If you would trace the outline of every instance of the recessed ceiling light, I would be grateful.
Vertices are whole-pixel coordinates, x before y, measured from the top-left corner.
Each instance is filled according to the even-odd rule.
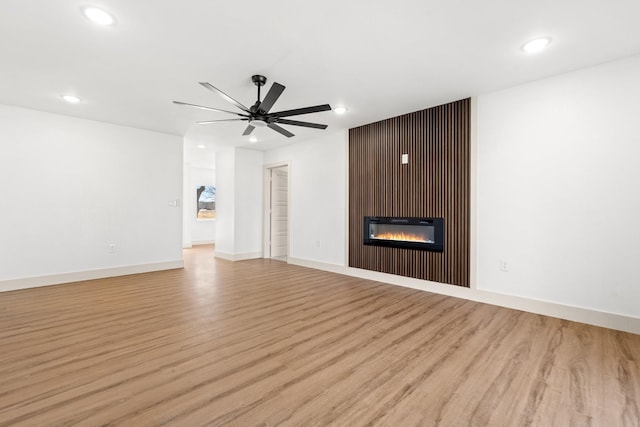
[[[197,148],[202,149],[206,149],[206,145],[202,144],[199,144],[198,143]]]
[[[250,142],[253,143],[257,143],[258,141],[257,137],[253,136],[252,135],[249,139]]]
[[[105,11],[101,9],[94,7],[89,6],[82,8],[83,14],[92,22],[98,25],[105,26],[113,25],[115,23],[115,19],[112,15]]]
[[[76,104],[80,102],[81,101],[80,98],[77,97],[73,95],[62,95],[61,98],[67,102],[72,104]]]
[[[539,52],[548,47],[551,42],[551,37],[540,37],[542,38],[537,38],[527,42],[522,46],[522,50],[527,53],[535,53]]]
[[[334,109],[334,112],[337,114],[343,114],[347,112],[348,110],[347,108],[343,106],[339,106]]]

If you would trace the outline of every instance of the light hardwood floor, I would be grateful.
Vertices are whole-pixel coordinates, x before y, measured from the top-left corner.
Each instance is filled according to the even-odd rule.
[[[213,259],[211,246],[185,251],[186,269],[75,283],[0,294],[0,426],[116,425],[345,426],[383,425],[388,426],[638,426],[640,422],[640,336],[310,269],[270,260],[232,262]]]

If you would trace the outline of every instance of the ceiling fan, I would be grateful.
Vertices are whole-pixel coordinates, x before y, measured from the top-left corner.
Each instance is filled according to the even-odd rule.
[[[331,105],[327,104],[270,113],[271,109],[286,87],[274,81],[262,102],[260,98],[260,88],[265,85],[267,78],[261,75],[253,75],[251,79],[257,87],[257,101],[249,108],[239,102],[207,82],[200,82],[199,84],[217,94],[243,112],[240,113],[177,101],[173,101],[174,104],[183,105],[216,112],[222,112],[239,116],[239,118],[203,121],[196,122],[200,124],[205,124],[229,121],[248,121],[248,125],[242,135],[250,135],[256,127],[267,127],[287,137],[291,137],[295,135],[279,125],[282,124],[321,129],[326,129],[327,125],[287,119],[287,117],[331,110]]]

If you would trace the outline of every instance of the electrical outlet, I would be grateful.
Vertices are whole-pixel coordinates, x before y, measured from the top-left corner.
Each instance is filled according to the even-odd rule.
[[[116,251],[116,245],[112,243],[113,244],[108,244],[108,252],[111,253],[115,253]]]
[[[508,272],[509,271],[509,267],[507,261],[503,260],[500,260],[500,264],[499,265],[500,271],[504,272]]]

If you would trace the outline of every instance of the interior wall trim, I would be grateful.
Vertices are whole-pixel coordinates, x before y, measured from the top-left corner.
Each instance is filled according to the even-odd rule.
[[[477,97],[470,98],[470,113],[469,164],[469,287],[473,289],[477,288],[477,255],[478,229],[477,225],[478,215],[478,161],[477,110]]]
[[[116,267],[103,269],[98,269],[75,272],[50,275],[38,276],[0,281],[0,292],[12,291],[16,290],[61,284],[112,277],[166,270],[184,268],[184,261],[181,259],[177,260],[163,262]]]
[[[476,289],[449,285],[441,283],[350,267],[342,265],[331,264],[299,258],[291,257],[287,260],[289,264],[321,270],[354,277],[386,283],[392,285],[405,287],[454,297],[532,313],[613,329],[636,334],[640,334],[640,318],[614,313],[600,311],[582,307],[568,305],[547,301],[531,299]]]
[[[262,252],[246,253],[237,253],[233,254],[231,253],[222,252],[215,250],[214,253],[214,257],[230,261],[239,261],[251,259],[255,259],[262,258],[263,256]]]
[[[215,240],[209,239],[205,240],[192,240],[191,244],[193,245],[191,246],[204,245],[210,245],[215,244]]]

